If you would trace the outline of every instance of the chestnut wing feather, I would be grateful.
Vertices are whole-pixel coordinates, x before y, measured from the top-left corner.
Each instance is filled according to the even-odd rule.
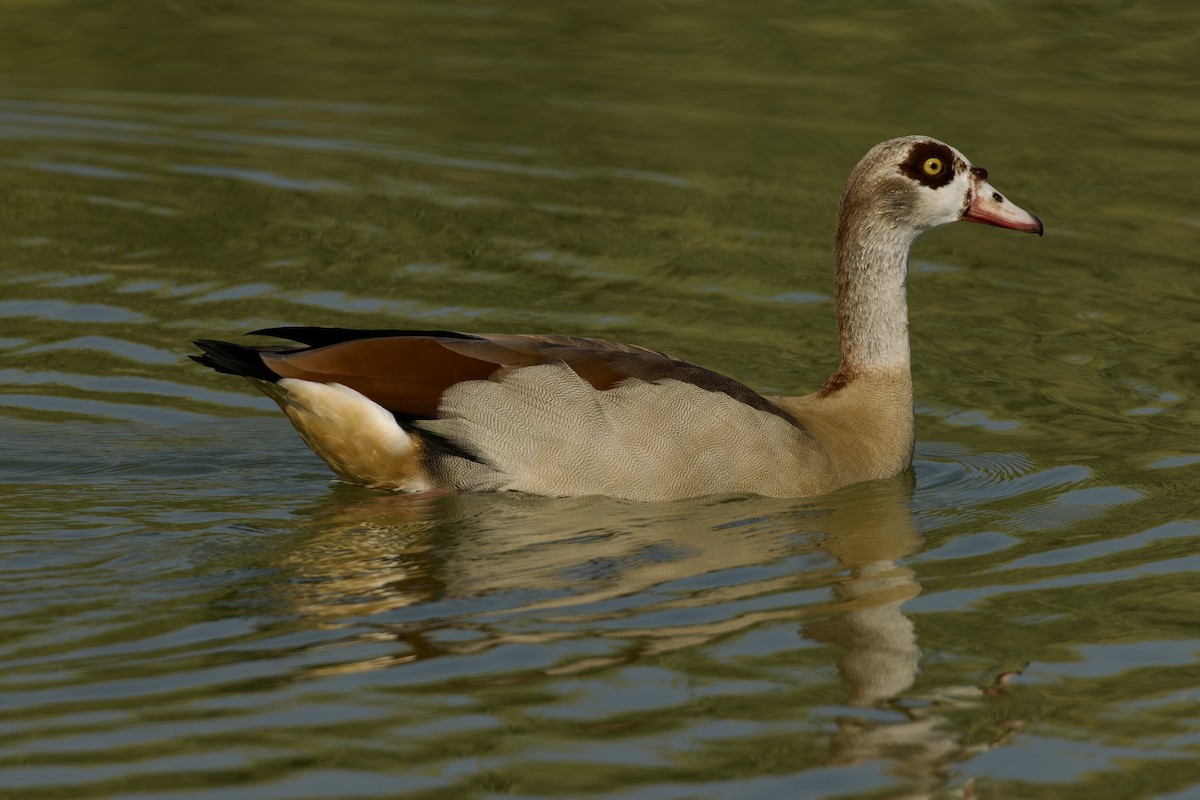
[[[281,328],[255,332],[289,338],[310,347],[283,351],[279,348],[260,349],[260,357],[270,370],[281,377],[341,383],[361,393],[398,415],[415,418],[435,418],[442,393],[458,382],[472,380],[499,380],[514,369],[540,364],[563,363],[598,390],[608,389],[621,381],[631,379],[653,382],[669,379],[689,383],[709,391],[720,392],[761,411],[776,415],[795,425],[794,419],[747,386],[723,375],[655,351],[631,345],[581,337],[505,334],[481,335],[436,331],[400,331],[309,328]]]

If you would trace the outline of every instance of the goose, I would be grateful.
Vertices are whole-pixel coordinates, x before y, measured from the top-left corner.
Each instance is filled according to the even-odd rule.
[[[817,392],[797,397],[765,396],[729,377],[643,346],[568,335],[473,334],[438,330],[353,329],[325,327],[275,327],[252,332],[291,343],[250,346],[206,339],[194,342],[203,352],[190,358],[218,372],[244,377],[276,402],[304,440],[342,480],[370,487],[410,491],[512,491],[551,496],[606,495],[633,501],[668,501],[720,494],[754,494],[788,499],[821,495],[852,484],[895,476],[910,467],[914,444],[914,416],[906,296],[909,250],[930,229],[960,220],[1043,234],[1043,223],[992,188],[987,174],[950,145],[926,136],[904,136],[873,146],[852,171],[837,204],[835,306],[841,349],[841,364]]]

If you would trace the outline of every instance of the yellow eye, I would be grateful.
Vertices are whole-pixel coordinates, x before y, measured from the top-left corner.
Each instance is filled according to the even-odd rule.
[[[939,158],[933,157],[926,160],[923,164],[923,169],[926,174],[931,176],[935,176],[941,173],[944,168],[943,162]]]

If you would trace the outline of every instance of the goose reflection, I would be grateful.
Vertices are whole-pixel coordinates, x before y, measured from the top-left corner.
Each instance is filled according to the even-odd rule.
[[[811,502],[740,498],[656,505],[635,504],[601,498],[549,499],[510,494],[378,495],[344,487],[308,512],[300,548],[286,557],[287,602],[295,611],[348,631],[347,645],[366,640],[397,643],[396,654],[316,668],[312,676],[394,667],[416,660],[470,655],[508,644],[544,644],[584,638],[615,641],[612,653],[577,655],[533,672],[544,675],[579,674],[712,643],[765,624],[794,621],[804,639],[834,647],[848,699],[830,740],[829,764],[850,764],[885,758],[894,773],[922,787],[912,798],[944,790],[952,765],[982,748],[967,749],[941,715],[946,708],[981,702],[979,687],[950,687],[908,703],[896,702],[915,684],[920,656],[913,622],[903,613],[903,604],[921,592],[914,571],[898,563],[921,543],[910,508],[911,486],[905,479],[859,487]],[[852,712],[855,707],[884,707],[894,712],[894,721]]]

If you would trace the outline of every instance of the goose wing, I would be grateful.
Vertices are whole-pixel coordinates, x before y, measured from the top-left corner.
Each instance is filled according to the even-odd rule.
[[[634,345],[582,337],[511,334],[469,334],[436,330],[376,330],[314,327],[281,327],[253,331],[254,335],[269,335],[299,343],[295,345],[246,346],[204,340],[196,342],[206,353],[192,358],[219,371],[272,381],[293,378],[323,383],[338,383],[354,389],[397,416],[410,419],[435,418],[442,395],[451,387],[463,381],[484,380],[498,381],[515,370],[541,364],[564,364],[599,391],[631,379],[652,383],[672,379],[726,395],[753,408],[781,417],[794,425],[792,418],[764,397],[734,379],[671,356]]]

